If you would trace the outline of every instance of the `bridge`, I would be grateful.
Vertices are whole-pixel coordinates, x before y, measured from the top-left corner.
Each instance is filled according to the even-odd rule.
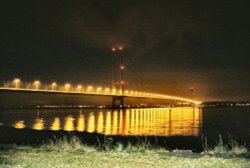
[[[95,87],[91,85],[84,87],[81,85],[74,86],[68,83],[64,85],[59,85],[54,82],[50,84],[46,84],[42,85],[41,81],[35,81],[32,83],[23,82],[19,79],[14,79],[13,81],[6,84],[0,87],[0,94],[1,102],[5,101],[4,93],[14,94],[12,93],[26,95],[24,94],[40,95],[49,94],[50,96],[55,95],[67,95],[91,97],[95,99],[108,98],[111,102],[111,107],[117,107],[122,108],[132,104],[137,104],[135,103],[126,103],[125,99],[148,100],[143,102],[143,104],[153,104],[154,101],[160,104],[166,104],[166,102],[177,102],[187,104],[191,104],[197,106],[202,102],[194,100],[180,97],[168,95],[140,91],[130,90],[124,90],[124,92],[120,91],[122,90],[111,89],[107,87],[105,88],[99,86]],[[25,86],[21,84],[22,83],[26,83]],[[39,96],[36,98],[39,99]],[[158,102],[162,101],[161,103]],[[32,97],[29,98],[32,99]],[[150,103],[149,102],[150,99]]]
[[[18,78],[16,78],[10,82],[5,82],[3,86],[0,86],[0,106],[2,102],[8,103],[16,95],[8,96],[12,94],[12,93],[19,94],[19,96],[24,96],[27,94],[34,96],[39,99],[46,94],[52,96],[53,94],[62,96],[69,95],[73,96],[76,100],[79,99],[75,96],[85,97],[85,101],[87,97],[97,99],[101,97],[104,98],[111,98],[111,107],[117,107],[122,108],[126,106],[139,103],[140,104],[166,104],[167,101],[178,102],[195,105],[198,105],[202,102],[194,100],[180,97],[168,95],[161,94],[157,93],[152,93],[140,91],[129,90],[125,90],[125,86],[124,73],[125,69],[123,52],[123,47],[119,46],[111,50],[113,54],[112,59],[112,84],[111,88],[107,87],[104,88],[99,86],[98,87],[94,87],[90,85],[84,87],[81,85],[74,86],[67,82],[65,85],[59,85],[55,82],[48,84],[43,84],[37,80],[31,83],[23,82]],[[45,102],[50,104],[54,101],[48,101],[42,100]],[[6,100],[7,97],[11,97],[9,101]],[[84,104],[86,102],[82,101],[78,103]],[[33,97],[28,97],[26,98],[30,99]],[[132,100],[133,99],[133,103],[128,100]],[[105,102],[105,105],[110,103]],[[115,89],[119,87],[119,90]],[[118,69],[119,73],[116,72]],[[51,98],[46,97],[50,100]],[[120,86],[115,86],[118,84]]]

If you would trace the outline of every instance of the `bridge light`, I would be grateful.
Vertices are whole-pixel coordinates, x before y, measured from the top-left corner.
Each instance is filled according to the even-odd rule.
[[[88,93],[89,92],[93,90],[93,86],[88,86],[87,89]]]
[[[100,92],[102,89],[103,88],[99,87],[95,90],[98,92]]]
[[[69,90],[71,86],[68,82],[66,85],[65,83],[64,89],[65,87],[65,91],[69,91]]]
[[[82,85],[78,85],[77,87],[77,91],[79,91],[80,92],[82,88]]]
[[[124,47],[120,46],[117,48],[121,51],[124,49],[122,48]]]
[[[18,88],[19,88],[20,83],[20,79],[19,78],[15,78],[13,81],[15,85],[16,90]]]
[[[119,90],[119,94],[122,94],[122,90]]]
[[[121,70],[124,70],[125,68],[124,64],[123,66],[122,64],[120,67]]]
[[[118,90],[114,89],[112,90],[112,94],[116,94],[116,91]]]
[[[40,81],[39,80],[35,80],[37,81],[34,81],[34,85],[36,90],[38,90],[40,85]]]
[[[55,89],[57,85],[56,82],[53,82],[51,85],[52,90],[56,90]]]
[[[130,91],[130,94],[133,94],[134,92],[135,91]]]
[[[105,93],[109,92],[111,90],[109,88],[105,88]]]

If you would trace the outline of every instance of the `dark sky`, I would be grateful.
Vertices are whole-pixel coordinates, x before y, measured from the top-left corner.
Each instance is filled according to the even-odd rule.
[[[111,78],[111,58],[112,54],[110,49],[114,46],[123,45],[125,49],[124,54],[126,62],[126,80],[128,89],[137,89],[148,90],[180,96],[188,96],[188,87],[193,86],[198,98],[205,101],[222,100],[250,100],[250,25],[249,0],[135,0],[99,0],[70,0],[66,1],[62,0],[35,0],[31,1],[19,0],[0,0],[0,80],[12,80],[15,76],[27,81],[39,79],[43,82],[51,82],[55,80],[59,83],[70,82],[74,84],[78,83],[100,85],[109,85]]]

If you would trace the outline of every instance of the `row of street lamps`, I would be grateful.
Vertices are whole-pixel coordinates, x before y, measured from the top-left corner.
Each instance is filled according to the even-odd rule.
[[[98,87],[94,89],[94,87],[90,85],[88,86],[84,89],[82,85],[78,85],[75,87],[74,87],[69,83],[64,84],[66,85],[60,86],[56,84],[58,83],[54,82],[47,88],[43,89],[42,90],[42,85],[40,81],[38,80],[36,80],[32,83],[33,87],[34,88],[31,88],[27,87],[26,90],[31,90],[48,91],[59,91],[65,92],[63,91],[69,92],[88,93],[92,93],[112,95],[122,95],[135,96],[144,97],[157,98],[170,99],[174,99],[182,101],[186,101],[190,102],[197,103],[199,104],[200,102],[178,97],[152,93],[146,92],[133,91],[125,90],[125,91],[107,88]],[[21,81],[19,78],[15,78],[12,83],[13,83],[12,87],[5,86],[7,87],[5,88],[13,88],[13,85],[16,90],[20,89],[21,90],[25,88],[21,88]]]
[[[82,85],[78,85],[75,87],[73,87],[70,83],[66,83],[62,88],[61,90],[60,88],[56,82],[54,82],[50,85],[48,89],[42,89],[41,87],[42,85],[40,81],[39,80],[35,80],[32,84],[33,85],[33,89],[38,90],[43,90],[60,91],[68,91],[83,92],[84,90]],[[112,94],[122,94],[122,90],[119,90],[107,88],[97,87],[95,90],[93,86],[87,86],[85,89],[86,92],[106,93],[107,94],[111,92],[112,90]],[[132,91],[125,90],[123,94],[132,95],[152,96],[157,96],[157,94],[149,93],[146,92]],[[15,78],[12,83],[14,84],[15,89],[20,89],[21,87],[21,81],[19,78]]]

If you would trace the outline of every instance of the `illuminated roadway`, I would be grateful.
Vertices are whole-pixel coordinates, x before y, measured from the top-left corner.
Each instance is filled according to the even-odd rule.
[[[31,92],[53,93],[75,94],[84,95],[88,95],[105,96],[109,96],[114,97],[112,96],[121,97],[126,97],[143,98],[152,99],[169,100],[185,102],[194,104],[198,105],[201,104],[201,101],[197,101],[185,98],[178,97],[174,96],[159,94],[148,93],[144,92],[130,91],[125,91],[123,95],[119,92],[112,92],[109,90],[103,90],[99,88],[100,89],[97,88],[96,90],[92,89],[88,91],[82,91],[60,90],[36,89],[28,89],[22,88],[4,87],[0,87],[0,92],[1,90],[10,91]]]

